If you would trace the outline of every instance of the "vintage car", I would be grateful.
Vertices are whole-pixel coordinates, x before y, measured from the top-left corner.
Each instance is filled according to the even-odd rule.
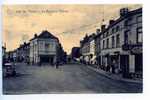
[[[15,65],[12,63],[5,63],[3,67],[3,73],[4,77],[15,76],[16,74]]]

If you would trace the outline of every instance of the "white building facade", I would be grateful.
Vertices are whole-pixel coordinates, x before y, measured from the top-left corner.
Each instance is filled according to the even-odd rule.
[[[33,64],[37,64],[48,63],[53,65],[57,60],[58,55],[57,54],[57,49],[59,45],[58,45],[59,43],[58,38],[57,38],[47,31],[43,31],[40,35],[37,36],[36,34],[33,39],[30,40],[30,63]]]
[[[120,18],[119,18],[116,20],[111,20],[108,27],[103,30],[99,36],[100,40],[101,51],[99,55],[101,55],[100,62],[101,60],[100,64],[106,68],[104,69],[111,68],[112,73],[123,73],[124,78],[125,77],[128,77],[129,74],[133,74],[138,73],[142,74],[143,65],[142,56],[142,42],[143,44],[142,36],[143,32],[142,31],[142,8],[137,9],[132,11],[127,11],[129,10],[125,8],[120,10]]]
[[[82,56],[81,57],[82,60],[87,64],[94,64],[95,62],[95,57],[96,59],[95,52],[95,39],[94,41],[95,34],[94,33],[88,36],[83,37],[85,38],[80,42],[80,52]]]

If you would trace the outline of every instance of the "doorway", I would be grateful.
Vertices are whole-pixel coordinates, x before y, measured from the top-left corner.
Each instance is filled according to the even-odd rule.
[[[142,72],[143,68],[143,57],[142,53],[140,54],[136,54],[135,57],[135,72]]]
[[[120,65],[123,75],[123,77],[128,77],[129,73],[129,55],[120,55]]]
[[[54,57],[50,55],[41,55],[40,58],[40,63],[43,64],[44,63],[45,64],[49,64],[53,65]]]

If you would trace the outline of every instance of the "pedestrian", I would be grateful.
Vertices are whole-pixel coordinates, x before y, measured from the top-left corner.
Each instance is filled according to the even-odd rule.
[[[111,65],[112,71],[112,73],[115,73],[115,61],[113,61]]]
[[[59,67],[59,61],[56,61],[56,69],[60,68]]]
[[[107,72],[110,72],[110,65],[107,65]]]

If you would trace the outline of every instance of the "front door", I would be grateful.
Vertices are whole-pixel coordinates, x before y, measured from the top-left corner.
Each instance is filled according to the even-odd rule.
[[[143,68],[143,58],[142,54],[136,54],[135,57],[135,71],[138,72],[142,72]]]
[[[123,76],[124,77],[128,77],[129,73],[129,55],[120,55],[120,66],[122,70]]]

